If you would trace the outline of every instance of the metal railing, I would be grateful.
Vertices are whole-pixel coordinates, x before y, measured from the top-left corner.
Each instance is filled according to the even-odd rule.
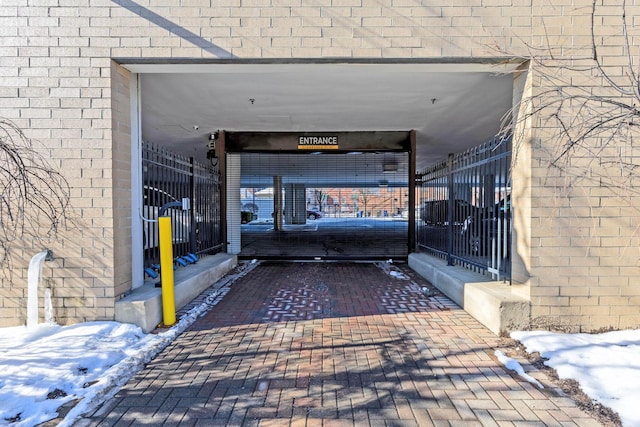
[[[223,249],[221,230],[220,191],[220,180],[218,171],[209,166],[198,163],[194,159],[181,156],[144,141],[142,149],[143,187],[143,216],[150,221],[143,221],[143,239],[145,268],[155,265],[159,262],[158,227],[157,220],[161,207],[166,204],[180,201],[184,198],[190,199],[190,209],[184,210],[178,207],[173,207],[166,210],[165,215],[172,217],[173,251],[174,257],[180,257],[192,253],[198,255],[213,254]]]
[[[457,154],[450,155],[447,161],[436,165],[418,174],[416,182],[417,199],[416,238],[419,250],[447,259],[449,265],[460,265],[482,273],[490,273],[493,277],[509,279],[511,271],[511,187],[510,178],[511,156],[511,140],[494,140]]]

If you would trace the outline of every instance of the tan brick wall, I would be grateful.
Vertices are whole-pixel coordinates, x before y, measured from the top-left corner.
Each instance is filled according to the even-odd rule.
[[[555,104],[533,124],[531,145],[534,156],[531,172],[531,228],[530,287],[533,325],[560,325],[566,329],[590,331],[608,327],[621,328],[638,326],[640,307],[633,297],[640,288],[638,281],[640,271],[639,200],[634,189],[639,182],[621,162],[637,163],[637,155],[622,134],[610,139],[606,134],[599,138],[591,138],[558,160],[558,156],[566,147],[567,141],[557,141],[558,129],[549,118],[558,109]],[[557,18],[539,18],[548,26],[544,29],[553,43],[564,46],[575,60],[548,60],[547,66],[534,69],[534,93],[539,94],[551,87],[561,87],[567,94],[579,90],[582,94],[612,97],[620,96],[596,72],[585,69],[594,63],[583,58],[590,58],[590,7],[570,6],[574,16],[565,22]],[[619,7],[598,8],[595,21],[598,52],[608,74],[619,83],[625,81],[621,13]],[[638,6],[627,9],[627,16],[638,16]],[[563,118],[576,118],[575,110],[566,114]],[[618,97],[617,101],[631,103],[630,98]],[[558,67],[562,65],[573,65],[573,69]],[[596,108],[589,115],[599,116]],[[573,101],[576,109],[583,104]],[[605,21],[614,26],[600,26]]]
[[[49,274],[54,284],[58,311],[64,322],[112,317],[112,300],[130,287],[131,254],[130,233],[128,91],[126,71],[111,62],[120,58],[329,58],[409,59],[442,58],[485,58],[528,54],[527,44],[535,48],[549,46],[555,58],[588,56],[590,1],[476,0],[437,3],[408,0],[154,0],[117,4],[110,0],[3,0],[0,10],[0,116],[10,118],[43,144],[71,184],[74,226],[65,232],[53,249],[59,257]],[[638,325],[638,261],[635,205],[638,199],[621,197],[594,183],[568,181],[548,168],[547,130],[542,123],[532,123],[522,164],[531,169],[515,183],[526,215],[518,231],[519,259],[517,273],[522,282],[529,284],[534,316],[561,316],[589,328]],[[606,26],[598,34],[605,62],[622,74],[618,20],[619,7],[605,7],[596,24]],[[19,270],[10,286],[3,282],[0,324],[21,322],[15,311],[24,288],[24,273]],[[586,78],[580,73],[562,73],[564,81],[598,90],[603,80]],[[533,65],[530,90],[534,95],[545,89]],[[601,306],[606,302],[610,309],[592,313],[592,298],[598,298]],[[627,15],[640,16],[637,5]],[[19,256],[32,253],[17,248]]]

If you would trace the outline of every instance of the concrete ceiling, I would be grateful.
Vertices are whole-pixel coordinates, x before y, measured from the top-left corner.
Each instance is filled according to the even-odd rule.
[[[163,65],[128,64],[127,68],[140,74],[142,139],[205,162],[209,134],[217,130],[240,131],[304,131],[325,132],[348,131],[400,131],[415,130],[417,137],[417,166],[419,170],[445,159],[448,153],[458,152],[490,139],[498,130],[502,116],[512,107],[513,71],[516,65],[466,64],[355,64],[336,63],[247,64],[219,64]],[[251,161],[248,156],[243,161],[243,169],[260,170],[247,163]],[[287,176],[286,167],[281,174]],[[345,168],[345,180],[349,172]]]

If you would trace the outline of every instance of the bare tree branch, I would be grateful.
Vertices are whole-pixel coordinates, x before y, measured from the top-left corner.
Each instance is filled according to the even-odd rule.
[[[595,41],[595,27],[596,5],[596,0],[592,0],[591,27],[591,32],[593,59],[600,73],[612,87],[622,94],[636,97],[636,98],[640,99],[640,92],[638,92],[638,79],[636,78],[632,60],[627,29],[626,12],[626,4],[624,0],[623,2],[622,23],[623,33],[626,49],[626,53],[629,65],[627,72],[630,76],[631,84],[631,89],[625,89],[613,81],[603,67],[597,52],[597,45]]]
[[[318,209],[321,213],[323,210],[323,202],[325,195],[325,193],[320,189],[316,188],[315,190],[314,188],[314,194],[315,200],[318,206]]]
[[[45,157],[33,148],[31,142],[19,127],[9,120],[0,119],[0,266],[7,267],[10,262],[10,246],[13,242],[31,240],[35,245],[56,234],[66,218],[69,206],[69,185],[65,178],[57,171],[49,165]]]
[[[619,66],[607,66],[599,54],[598,31],[598,0],[592,0],[590,11],[590,57],[571,57],[554,55],[554,46],[536,47],[528,46],[530,56],[523,58],[532,64],[533,78],[538,80],[533,87],[537,92],[525,97],[502,117],[500,130],[497,135],[501,140],[513,139],[515,157],[523,135],[513,135],[519,129],[529,129],[523,122],[532,120],[534,128],[544,129],[546,139],[552,143],[545,145],[555,151],[550,154],[549,163],[552,168],[560,168],[568,173],[575,156],[582,158],[584,164],[597,161],[600,168],[609,167],[610,159],[601,159],[602,153],[612,153],[611,149],[627,144],[631,146],[640,136],[640,76],[635,67],[639,58],[634,57],[626,10],[626,0],[622,0],[620,17],[621,33],[615,37],[622,38],[620,44],[625,49],[624,56],[627,62],[622,73]],[[627,173],[627,183],[636,177],[639,170],[637,157],[620,150],[618,157],[621,173]],[[605,170],[596,178],[607,185],[616,185],[615,180],[606,176]],[[583,173],[573,168],[570,172],[596,180],[595,172]],[[617,183],[623,183],[624,179],[618,179]]]

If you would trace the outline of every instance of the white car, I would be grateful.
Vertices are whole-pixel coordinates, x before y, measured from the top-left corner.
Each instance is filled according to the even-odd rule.
[[[143,203],[142,214],[144,222],[143,227],[143,237],[144,249],[150,249],[158,246],[158,225],[157,221],[159,217],[160,209],[168,203],[177,202],[182,202],[165,191],[154,187],[150,187],[145,185],[143,193]],[[172,218],[172,239],[173,243],[185,243],[190,241],[191,221],[191,212],[188,210],[184,210],[180,207],[170,207],[163,213]],[[201,215],[196,214],[196,224],[202,221]]]

